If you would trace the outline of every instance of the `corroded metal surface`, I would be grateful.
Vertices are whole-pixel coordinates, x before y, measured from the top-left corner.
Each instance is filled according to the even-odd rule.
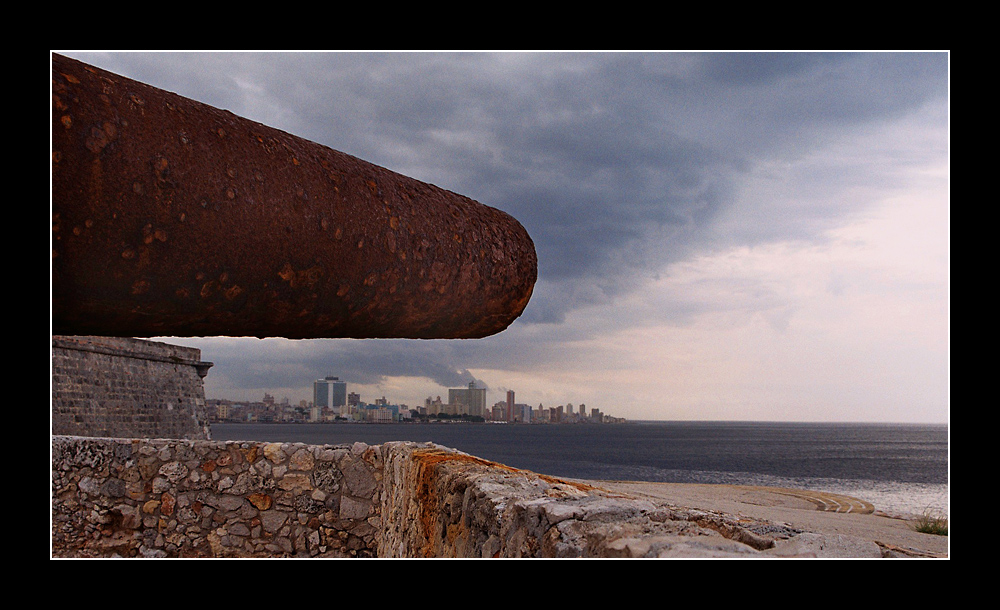
[[[536,249],[524,228],[509,215],[468,198],[207,105],[54,54],[52,81],[52,330],[54,334],[120,336],[244,336],[302,338],[473,338],[500,332],[522,313],[537,277]]]

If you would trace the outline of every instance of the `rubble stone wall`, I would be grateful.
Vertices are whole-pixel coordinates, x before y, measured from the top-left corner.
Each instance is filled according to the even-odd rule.
[[[295,443],[273,443],[170,439],[128,439],[57,436],[52,438],[52,549],[54,556],[184,557],[370,557],[376,555],[382,495],[382,447],[361,444],[350,446],[313,446]]]

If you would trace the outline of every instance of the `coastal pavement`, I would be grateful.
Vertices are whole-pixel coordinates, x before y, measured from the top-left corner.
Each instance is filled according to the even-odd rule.
[[[949,537],[916,532],[912,515],[888,515],[864,500],[843,495],[806,490],[770,487],[757,487],[719,484],[658,483],[604,480],[587,482],[613,492],[649,498],[677,507],[723,513],[739,518],[764,521],[821,536],[828,541],[835,540],[847,547],[851,541],[874,542],[888,556],[946,558],[949,554]],[[809,538],[796,535],[802,542]]]

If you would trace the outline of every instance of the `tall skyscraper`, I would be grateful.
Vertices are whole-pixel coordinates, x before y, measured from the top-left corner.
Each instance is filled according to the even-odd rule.
[[[514,405],[515,392],[512,390],[507,390],[506,395],[506,422],[513,422],[515,414]]]
[[[468,389],[449,389],[449,405],[464,405],[468,414],[476,416],[485,417],[486,413],[486,388],[475,388],[475,381],[469,383]]]
[[[314,405],[319,408],[323,407],[327,407],[337,412],[341,412],[347,403],[347,397],[346,382],[340,381],[338,377],[327,376],[323,379],[314,382]]]

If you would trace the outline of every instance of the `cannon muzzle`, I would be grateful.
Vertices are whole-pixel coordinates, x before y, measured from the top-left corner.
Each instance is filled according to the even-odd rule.
[[[508,327],[525,309],[537,277],[537,258],[531,237],[513,217],[469,198],[399,174],[338,151],[193,100],[54,54],[52,78],[52,332],[59,335],[150,336],[240,336],[302,338],[474,338],[494,334]]]

